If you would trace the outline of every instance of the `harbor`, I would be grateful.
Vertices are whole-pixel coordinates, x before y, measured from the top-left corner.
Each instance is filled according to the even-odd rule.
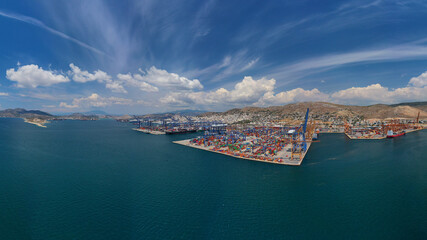
[[[32,221],[36,229],[47,229],[37,233],[40,239],[48,239],[52,236],[71,236],[81,229],[86,230],[75,238],[83,238],[101,226],[104,233],[115,233],[114,237],[104,234],[103,239],[120,238],[123,234],[123,222],[131,221],[140,226],[149,226],[133,234],[157,234],[156,238],[167,239],[173,236],[184,236],[188,238],[206,238],[205,232],[193,232],[204,224],[217,238],[226,238],[220,229],[230,228],[233,239],[243,238],[303,238],[330,237],[314,219],[323,219],[328,211],[328,223],[333,235],[340,239],[348,236],[348,229],[370,231],[386,228],[392,232],[399,224],[400,230],[423,231],[425,227],[417,226],[427,215],[427,208],[425,204],[424,179],[420,177],[427,167],[425,143],[427,139],[427,131],[418,131],[399,138],[376,141],[350,141],[342,134],[321,134],[318,142],[313,142],[300,166],[282,165],[233,157],[172,143],[172,140],[188,139],[204,132],[182,135],[152,135],[132,130],[133,125],[109,121],[58,121],[44,129],[15,118],[0,118],[2,169],[2,207],[5,211],[4,218],[13,222],[18,215],[23,219],[34,216],[38,221]],[[25,228],[4,228],[4,239],[29,239]],[[396,207],[403,207],[409,222],[402,225],[400,212],[396,213]],[[407,197],[413,204],[401,204],[400,200],[393,200],[395,195]],[[249,227],[240,231],[242,225],[263,227],[267,232],[261,235],[258,230]],[[366,228],[373,219],[379,220],[383,225]],[[26,211],[30,202],[35,207],[34,211]],[[64,209],[64,214],[59,214],[51,209]],[[313,192],[319,196],[315,202],[312,198]],[[373,206],[373,202],[384,205],[380,208]],[[128,230],[132,231],[137,226],[130,224]],[[301,211],[301,206],[311,206],[305,211]],[[132,204],[132,211],[122,210],[128,207]],[[80,216],[89,220],[82,223]],[[388,238],[385,233],[377,238]],[[53,226],[46,221],[59,224]],[[334,211],[338,207],[343,211]]]
[[[346,136],[350,139],[355,140],[359,139],[378,140],[388,138],[394,138],[403,136],[408,133],[424,129],[423,125],[419,124],[420,112],[415,119],[395,118],[380,120],[371,121],[370,124],[354,126],[345,121],[345,128],[344,132]]]
[[[167,134],[163,131],[156,130],[154,129],[149,129],[140,127],[138,128],[133,128],[133,130],[148,134],[157,135],[162,135]]]
[[[203,135],[196,138],[177,141],[173,143],[217,153],[237,158],[255,161],[285,165],[300,166],[310,147],[313,140],[317,139],[317,133],[315,133],[315,123],[312,121],[308,122],[309,114],[309,109],[307,109],[305,120],[300,126],[289,127],[273,126],[261,126],[249,127],[218,125],[214,125],[207,131]]]
[[[341,133],[351,140],[377,140],[400,137],[412,132],[424,129],[424,121],[420,120],[420,112],[416,118],[394,118],[378,119],[342,118],[330,119],[318,120],[319,115],[310,116],[310,109],[307,108],[305,115],[300,113],[295,116],[302,116],[298,119],[246,121],[235,118],[233,122],[224,123],[225,118],[220,118],[213,121],[195,121],[190,118],[182,118],[183,122],[168,118],[142,118],[136,117],[128,122],[138,126],[132,129],[146,134],[159,135],[182,134],[199,132],[204,133],[197,137],[183,140],[173,141],[175,144],[220,154],[240,159],[283,165],[297,166],[301,165],[312,144],[317,141],[319,134],[328,133]]]
[[[181,122],[170,120],[168,121],[164,119],[141,119],[135,116],[135,119],[130,121],[133,124],[138,126],[132,130],[148,134],[157,135],[162,135],[169,134],[167,135],[178,134],[193,133],[199,131],[204,131],[210,128],[216,124],[222,124],[219,122],[208,122],[196,121],[198,122],[191,121]]]
[[[277,153],[277,158],[258,156],[241,153],[230,152],[225,149],[217,149],[214,147],[207,147],[200,145],[192,144],[191,139],[185,139],[187,140],[174,141],[173,143],[179,144],[181,145],[198,149],[208,151],[225,155],[233,157],[247,160],[263,162],[277,164],[289,165],[293,166],[297,166],[301,165],[302,161],[304,158],[311,144],[312,143],[307,143],[307,149],[300,158],[292,158],[290,153],[291,147],[285,148],[281,151]]]

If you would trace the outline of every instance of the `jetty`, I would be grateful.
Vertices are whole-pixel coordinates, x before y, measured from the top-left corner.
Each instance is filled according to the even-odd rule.
[[[133,130],[140,132],[146,133],[147,134],[158,135],[162,135],[167,134],[163,131],[159,131],[151,129],[141,128],[133,128]]]

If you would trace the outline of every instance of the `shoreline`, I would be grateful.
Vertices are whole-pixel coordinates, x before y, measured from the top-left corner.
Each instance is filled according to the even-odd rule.
[[[167,134],[165,132],[157,131],[152,131],[144,129],[134,128],[131,129],[137,131],[142,132],[147,134],[158,135],[163,135]]]
[[[43,125],[49,123],[49,121],[40,119],[30,119],[24,118],[24,122],[38,126],[38,127],[47,128],[47,126]]]
[[[194,148],[211,152],[221,154],[232,157],[246,160],[262,162],[267,163],[283,165],[294,166],[300,166],[306,155],[311,145],[311,143],[307,143],[307,150],[303,155],[301,159],[302,160],[296,160],[292,161],[289,156],[287,159],[283,157],[283,161],[282,162],[265,160],[253,158],[251,158],[239,156],[234,155],[224,152],[215,151],[206,147],[194,145],[190,143],[191,139],[184,139],[186,140],[173,141],[173,143],[185,146]],[[289,155],[292,153],[288,153]]]
[[[365,137],[367,138],[362,137],[358,138],[359,137],[353,137],[350,135],[346,133],[343,133],[351,140],[380,140],[385,139],[388,137],[386,136],[375,138],[371,138]],[[420,131],[426,129],[424,128],[420,128],[422,129],[416,129],[408,130],[406,131],[405,129],[405,135],[412,132]]]

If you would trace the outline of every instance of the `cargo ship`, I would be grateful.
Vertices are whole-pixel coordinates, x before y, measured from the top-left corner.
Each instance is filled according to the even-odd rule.
[[[191,129],[173,129],[165,130],[165,133],[168,134],[180,134],[189,133],[193,133],[197,131],[197,129],[189,128]]]
[[[390,130],[388,131],[387,132],[387,138],[393,138],[405,135],[405,132],[404,131],[398,132],[399,133],[392,131],[394,130]]]

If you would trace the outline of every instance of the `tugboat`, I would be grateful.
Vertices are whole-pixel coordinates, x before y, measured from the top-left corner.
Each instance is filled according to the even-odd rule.
[[[398,133],[396,133],[392,130],[388,130],[387,133],[387,138],[393,138],[405,135],[405,133],[406,132],[402,131]]]

